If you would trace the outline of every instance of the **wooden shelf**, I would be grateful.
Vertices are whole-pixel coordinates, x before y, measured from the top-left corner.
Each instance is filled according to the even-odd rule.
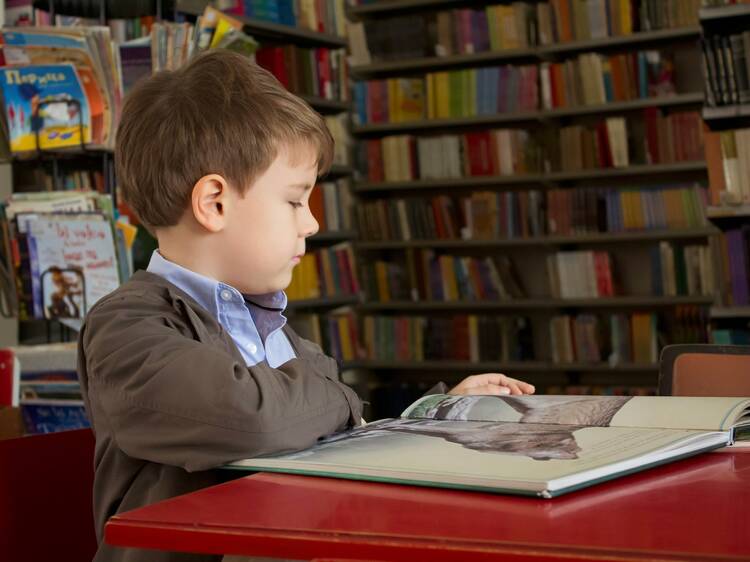
[[[743,105],[736,105],[712,107],[704,107],[702,110],[702,116],[704,120],[713,122],[725,120],[750,117],[750,105],[745,104]]]
[[[713,319],[750,319],[750,306],[726,306],[724,307],[711,307],[710,312],[710,317]]]
[[[314,96],[301,95],[297,96],[301,98],[317,111],[322,114],[334,114],[351,110],[351,103],[347,101],[330,100]]]
[[[321,232],[311,237],[306,241],[311,244],[322,244],[342,242],[351,240],[356,238],[356,233],[351,230],[343,230],[339,231],[329,231]]]
[[[709,219],[742,218],[750,218],[750,205],[743,205],[731,206],[725,205],[727,206],[709,206],[706,211],[706,214]]]
[[[355,242],[355,249],[360,250],[373,250],[419,248],[485,248],[490,249],[497,248],[543,246],[584,245],[622,243],[650,242],[664,240],[682,240],[707,237],[717,233],[718,229],[707,227],[708,228],[661,230],[614,233],[597,233],[567,236],[548,236],[528,238],[481,240],[464,240],[442,239],[396,241],[361,241]]]
[[[475,311],[554,310],[576,308],[649,308],[667,307],[681,305],[711,305],[715,299],[711,296],[657,297],[637,297],[628,296],[620,297],[577,299],[535,298],[498,301],[470,301],[466,300],[454,301],[394,301],[385,303],[375,302],[368,302],[360,304],[358,308],[363,312],[408,312],[413,313],[436,312],[454,312],[471,310]]]
[[[750,16],[750,4],[735,4],[733,5],[721,6],[700,8],[699,13],[699,19],[703,22],[717,22],[717,20],[746,16]]]
[[[654,107],[672,107],[684,105],[701,105],[704,101],[704,92],[693,92],[640,99],[627,101],[577,107],[552,109],[541,112],[541,119],[557,119],[567,117],[606,113],[613,113],[637,110]]]
[[[343,48],[347,46],[347,39],[332,34],[322,33],[298,27],[284,25],[232,14],[233,18],[242,21],[245,29],[255,36],[271,39],[280,39],[304,45],[334,48]],[[188,8],[181,8],[179,12],[195,16],[201,16],[204,10],[196,10]]]
[[[599,50],[683,39],[697,39],[700,35],[700,27],[661,30],[650,32],[640,32],[631,35],[564,43],[559,43],[555,45],[503,50],[485,51],[477,53],[422,57],[404,60],[382,61],[351,67],[352,76],[366,78],[386,74],[408,73],[416,71],[442,70],[453,68],[464,68],[484,65],[491,63],[517,62],[526,60],[532,62],[542,62],[560,55],[590,50]],[[377,5],[382,7],[384,2]]]
[[[401,123],[376,123],[352,127],[352,133],[356,135],[362,135],[451,128],[550,120],[569,117],[596,115],[632,111],[652,107],[673,107],[685,105],[698,105],[703,103],[704,97],[703,93],[687,93],[674,95],[612,103],[546,110],[500,113],[460,118],[434,119],[426,119]]]
[[[538,51],[541,56],[557,55],[584,51],[636,46],[636,45],[679,40],[699,39],[701,32],[700,25],[687,27],[634,33],[629,35],[618,36],[565,43],[561,42],[554,45],[539,47]]]
[[[395,61],[385,61],[351,67],[351,74],[358,78],[367,78],[385,74],[403,73],[417,71],[441,70],[455,68],[464,68],[491,63],[517,62],[523,60],[538,61],[539,57],[535,48],[524,49],[489,51],[470,54],[462,54],[439,57],[426,57]]]
[[[381,1],[355,6],[351,6],[347,8],[347,15],[353,19],[373,15],[390,15],[397,14],[404,11],[419,9],[434,9],[449,8],[466,4],[466,0],[391,0],[387,1]]]
[[[351,369],[393,370],[400,371],[410,370],[415,371],[452,371],[481,373],[486,372],[527,373],[543,374],[548,373],[583,372],[610,373],[653,373],[658,372],[658,364],[634,364],[610,365],[606,363],[575,363],[563,364],[539,361],[495,362],[488,361],[474,362],[455,360],[399,361],[370,360],[360,360],[343,362],[342,369]]]
[[[287,306],[287,311],[296,311],[302,309],[310,309],[333,308],[357,304],[361,299],[357,296],[346,295],[344,296],[326,297],[314,299],[293,300],[289,300]]]
[[[53,149],[44,149],[40,151],[28,151],[21,153],[15,153],[0,159],[0,163],[19,162],[32,162],[37,160],[64,159],[72,160],[78,158],[89,158],[114,156],[114,148],[98,147],[87,147],[83,149],[79,147],[61,147]]]
[[[358,182],[353,186],[353,190],[358,193],[402,190],[447,189],[453,188],[462,189],[478,187],[535,185],[543,187],[547,184],[578,181],[612,179],[655,175],[702,172],[707,170],[705,161],[668,164],[634,165],[623,168],[594,169],[571,172],[556,172],[544,174],[530,174],[506,176],[477,176],[457,178],[414,180],[399,182],[380,182],[376,183]]]

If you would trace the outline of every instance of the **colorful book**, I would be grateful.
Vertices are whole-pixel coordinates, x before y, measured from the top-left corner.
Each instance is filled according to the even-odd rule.
[[[0,86],[3,96],[11,151],[15,153],[45,149],[80,146],[90,143],[92,138],[91,117],[89,102],[73,64],[35,65],[3,68],[0,74]]]

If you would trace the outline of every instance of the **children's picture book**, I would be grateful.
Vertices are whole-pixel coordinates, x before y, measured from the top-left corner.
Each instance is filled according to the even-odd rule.
[[[528,396],[469,396],[429,395],[421,398],[406,409],[400,418],[379,420],[323,440],[310,449],[277,456],[242,460],[229,464],[228,468],[281,472],[536,496],[550,498],[658,465],[733,444],[736,438],[747,438],[750,427],[750,398],[653,397],[532,395]]]
[[[27,239],[31,274],[34,318],[74,318],[81,319],[95,302],[119,286],[119,271],[111,222],[101,213],[79,214],[61,214],[18,215],[19,230],[27,235]]]
[[[89,104],[80,80],[72,64],[34,65],[3,68],[0,74],[0,86],[3,96],[11,151],[15,153],[44,149],[78,146],[91,142],[91,121]]]

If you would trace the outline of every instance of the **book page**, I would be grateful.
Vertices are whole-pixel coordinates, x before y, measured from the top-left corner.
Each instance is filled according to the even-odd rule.
[[[644,457],[642,464],[649,463],[649,455],[701,438],[720,436],[726,443],[728,434],[662,429],[586,427],[495,422],[459,422],[435,420],[385,419],[335,437],[304,451],[267,459],[252,459],[234,464],[261,469],[284,469],[326,475],[365,475],[386,479],[521,490],[545,490],[550,482],[562,477],[579,476],[586,482],[586,472],[627,460]]]
[[[601,427],[647,427],[681,429],[726,430],[742,420],[748,421],[748,410],[750,403],[749,398],[693,397],[565,396],[551,395],[497,396],[467,396],[431,395],[421,398],[404,411],[402,418],[468,421],[495,421],[525,423],[556,424]]]

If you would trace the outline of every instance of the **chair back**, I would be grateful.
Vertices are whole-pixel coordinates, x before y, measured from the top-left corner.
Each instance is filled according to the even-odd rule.
[[[699,344],[681,344],[665,346],[662,351],[659,372],[659,395],[690,396],[750,396],[750,346]]]

